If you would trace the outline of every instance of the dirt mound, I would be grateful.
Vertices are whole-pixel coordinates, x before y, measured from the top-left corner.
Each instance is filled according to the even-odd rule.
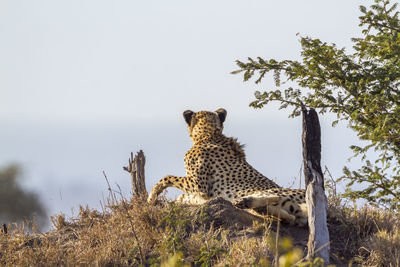
[[[208,227],[221,228],[230,230],[231,238],[246,236],[247,237],[261,237],[264,235],[264,231],[254,229],[254,225],[258,223],[260,224],[265,223],[267,219],[270,224],[268,228],[276,233],[278,229],[278,223],[277,219],[261,217],[254,214],[247,210],[241,210],[232,205],[232,203],[222,198],[216,198],[209,201],[202,206],[190,207],[194,213],[196,218],[205,217],[199,213],[207,214],[206,219],[200,222]],[[307,251],[307,245],[309,233],[308,227],[293,226],[281,221],[279,224],[279,237],[288,237],[293,241],[293,245],[301,248],[306,255]],[[327,221],[331,237],[331,263],[332,263],[338,266],[344,265],[340,259],[340,258],[344,258],[348,255],[343,255],[343,240],[344,236],[336,236],[335,233],[340,232],[342,228],[339,221],[332,219]]]

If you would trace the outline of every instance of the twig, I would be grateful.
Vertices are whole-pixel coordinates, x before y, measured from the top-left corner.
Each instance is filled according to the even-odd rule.
[[[295,106],[300,107],[301,107],[302,104],[301,104],[297,102],[292,101],[284,99],[272,98],[268,99],[270,101],[280,101],[280,102]]]
[[[104,170],[103,173],[103,174],[106,180],[108,186],[108,190],[110,194],[112,203],[113,206],[115,203],[115,199],[113,195],[111,187],[106,174]]]
[[[277,229],[276,233],[275,250],[275,264],[274,262],[275,267],[279,267],[279,239],[280,223],[280,213],[279,211],[278,216]]]
[[[331,173],[326,165],[325,164],[325,169],[324,174],[327,173],[329,178],[330,178],[331,182],[333,186],[333,192],[335,198],[337,195],[337,183],[334,179]]]

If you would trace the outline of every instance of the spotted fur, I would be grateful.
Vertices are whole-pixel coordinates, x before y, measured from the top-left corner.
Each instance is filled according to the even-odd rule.
[[[214,112],[202,111],[196,113],[189,110],[183,113],[193,145],[184,157],[186,172],[186,176],[180,177],[169,175],[160,180],[153,188],[148,199],[149,202],[154,202],[159,194],[167,187],[176,187],[186,193],[179,200],[199,204],[214,197],[221,197],[232,202],[239,208],[252,209],[258,213],[274,215],[288,222],[303,225],[307,223],[307,212],[305,202],[305,191],[300,189],[289,189],[283,188],[257,171],[247,162],[243,148],[234,138],[227,137],[222,134],[223,126],[227,113],[223,108]]]

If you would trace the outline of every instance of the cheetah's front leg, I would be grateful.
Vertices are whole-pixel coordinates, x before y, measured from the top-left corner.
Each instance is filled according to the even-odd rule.
[[[148,202],[153,203],[154,203],[158,196],[160,194],[164,191],[163,190],[169,187],[174,187],[181,190],[185,192],[190,192],[194,190],[196,188],[192,188],[192,184],[187,177],[180,177],[169,175],[163,178],[153,187],[151,192],[148,198]]]

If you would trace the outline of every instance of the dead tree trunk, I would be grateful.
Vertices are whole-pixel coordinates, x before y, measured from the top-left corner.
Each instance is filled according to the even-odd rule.
[[[327,200],[324,189],[324,184],[323,175],[320,164],[321,154],[321,131],[318,116],[315,110],[311,108],[309,111],[302,105],[303,121],[303,132],[302,137],[304,170],[306,189],[306,201],[308,209],[309,234],[308,247],[308,258],[320,257],[324,260],[325,264],[329,264],[329,259],[330,243],[329,234],[327,226]]]
[[[134,196],[138,196],[144,199],[147,199],[148,193],[146,189],[145,182],[145,158],[144,154],[142,150],[140,150],[135,156],[133,159],[133,154],[131,151],[131,156],[128,163],[129,163],[127,167],[123,167],[124,170],[130,173],[131,177],[132,187],[132,193]]]

